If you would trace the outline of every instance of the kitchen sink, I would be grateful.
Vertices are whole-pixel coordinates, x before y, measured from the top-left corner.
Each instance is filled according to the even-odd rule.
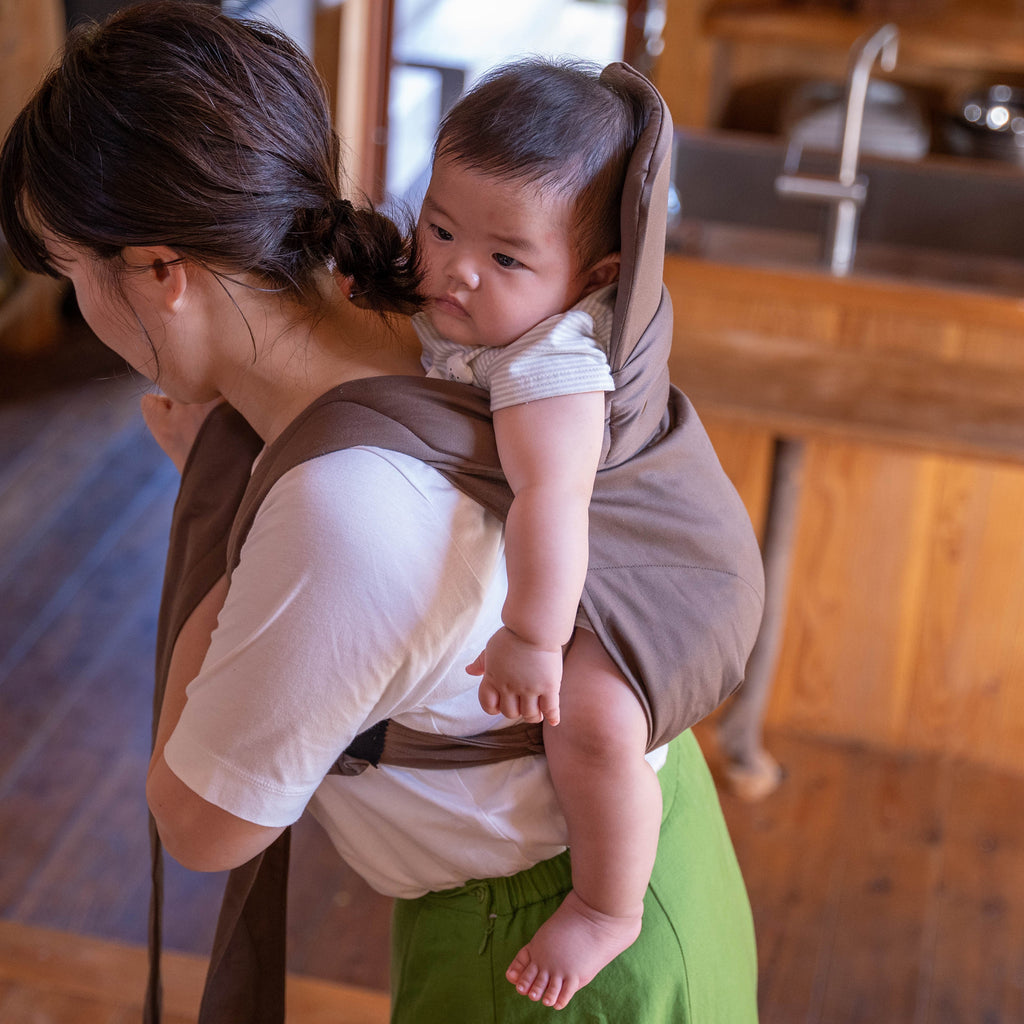
[[[867,195],[860,212],[852,274],[1024,296],[1024,169],[1016,164],[935,155],[913,162],[862,156],[858,170],[867,180]],[[670,214],[668,244],[670,251],[724,263],[805,269],[817,267],[828,273],[824,252],[828,207],[824,201],[779,196],[774,181],[785,170],[786,140],[753,133],[687,130],[676,131],[672,178],[678,205]],[[806,151],[800,157],[800,174],[835,175],[838,155]]]

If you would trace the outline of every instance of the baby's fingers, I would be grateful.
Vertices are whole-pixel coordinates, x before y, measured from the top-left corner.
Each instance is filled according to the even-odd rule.
[[[512,719],[518,719],[522,713],[522,709],[520,697],[516,694],[512,693],[505,693],[501,695],[500,704],[500,713],[507,718]]]
[[[560,710],[557,694],[554,696],[541,695],[539,699],[538,704],[540,715],[536,720],[540,721],[542,717],[550,726],[558,726],[560,719]]]
[[[543,721],[545,716],[539,704],[536,696],[530,695],[526,695],[521,698],[519,702],[519,714],[526,722],[533,723],[539,723]]]
[[[502,713],[501,700],[501,696],[494,686],[485,680],[480,686],[478,692],[478,697],[481,707],[487,714],[494,715],[498,715]]]

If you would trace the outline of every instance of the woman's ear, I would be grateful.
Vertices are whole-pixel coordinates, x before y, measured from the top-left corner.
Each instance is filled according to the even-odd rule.
[[[130,246],[125,248],[123,253],[126,265],[137,275],[135,285],[147,294],[157,307],[170,314],[177,312],[183,301],[189,284],[184,259],[172,249],[162,246]]]
[[[620,254],[616,252],[607,255],[591,266],[585,273],[585,282],[582,294],[587,295],[615,282],[618,278],[620,267]]]

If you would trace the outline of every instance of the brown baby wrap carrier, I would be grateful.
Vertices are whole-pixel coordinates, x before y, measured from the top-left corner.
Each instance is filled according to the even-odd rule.
[[[593,629],[634,690],[648,718],[650,748],[668,741],[711,712],[739,685],[761,619],[763,578],[760,556],[746,512],[722,470],[691,404],[668,380],[667,357],[672,341],[672,307],[662,279],[672,128],[669,112],[651,83],[624,64],[612,64],[601,77],[643,110],[646,126],[631,158],[622,203],[622,263],[609,353],[616,390],[608,395],[604,449],[591,503],[589,567],[581,604]],[[263,444],[237,413],[223,405],[207,418],[185,467],[173,519],[158,631],[155,717],[159,713],[171,652],[181,626],[217,579],[237,565],[245,538],[265,495],[281,475],[305,460],[357,444],[404,452],[430,465],[502,519],[513,499],[500,470],[486,393],[466,385],[417,377],[377,377],[342,384],[312,403],[263,453],[254,472],[251,467]],[[288,848],[287,830],[269,849],[229,875],[199,1018],[202,1024],[277,1024],[284,1020],[284,946]],[[437,737],[383,721],[361,735],[341,754],[333,772],[350,775],[379,764],[431,768],[462,767],[543,752],[539,726],[518,725],[471,737]],[[154,832],[154,898],[150,923],[151,969],[145,1019],[155,1024],[160,1014],[159,959],[162,858]]]

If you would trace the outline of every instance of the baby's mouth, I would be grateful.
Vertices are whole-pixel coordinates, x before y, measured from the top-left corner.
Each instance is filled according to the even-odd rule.
[[[459,300],[449,293],[433,298],[433,304],[439,311],[461,316],[467,315],[465,308]]]

